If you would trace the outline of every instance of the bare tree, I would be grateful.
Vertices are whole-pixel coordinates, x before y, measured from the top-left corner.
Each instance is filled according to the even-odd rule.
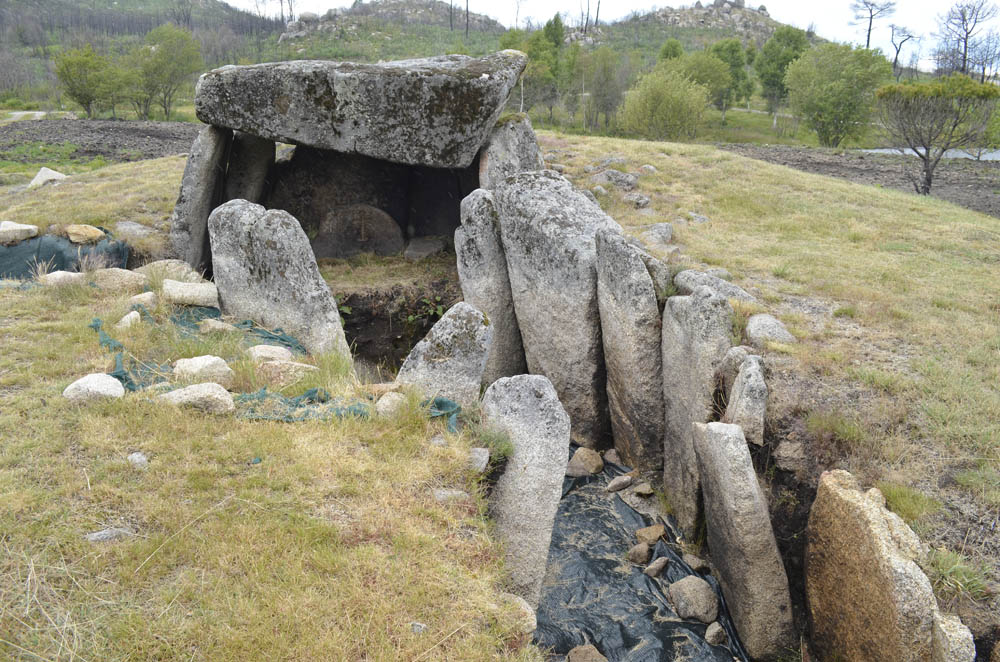
[[[193,0],[173,0],[172,4],[169,8],[169,14],[173,20],[177,25],[191,29],[192,25],[192,20]]]
[[[888,16],[894,13],[896,2],[892,0],[854,0],[851,5],[854,15],[855,20],[862,23],[867,22],[866,49],[870,48],[870,40],[874,21],[879,18]]]
[[[595,15],[595,17],[594,23],[595,29],[599,24],[600,0],[598,0]]]
[[[1000,61],[1000,35],[994,31],[989,31],[982,39],[978,40],[970,56],[970,65],[980,71],[980,82],[985,82],[996,74],[998,65]]]
[[[469,34],[469,25],[470,21],[469,6],[469,0],[466,0],[466,17],[465,34],[466,40],[468,40]]]
[[[891,42],[894,48],[893,73],[898,83],[902,70],[899,64],[900,54],[906,42],[916,37],[907,27],[893,24],[890,25],[891,31]]]
[[[941,51],[952,49],[956,51],[957,72],[969,74],[970,57],[977,46],[977,37],[986,23],[998,15],[997,6],[987,0],[964,0],[953,5],[945,15],[939,17],[939,36],[942,40]]]
[[[515,6],[515,23],[514,28],[517,29],[519,28],[519,13],[521,5],[523,0],[514,0]]]

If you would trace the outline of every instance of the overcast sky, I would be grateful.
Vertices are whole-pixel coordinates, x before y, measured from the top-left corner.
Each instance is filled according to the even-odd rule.
[[[747,4],[756,7],[763,1],[774,20],[805,29],[813,23],[819,36],[839,42],[864,44],[866,26],[852,25],[853,17],[850,0],[805,1],[800,0],[749,0]],[[889,24],[896,23],[907,27],[924,37],[918,46],[926,58],[933,49],[938,16],[946,11],[953,3],[949,0],[898,0],[896,13],[892,17],[876,21],[872,37],[873,47],[880,47],[886,52],[892,52]],[[570,17],[571,22],[577,21],[581,11],[580,0],[521,0],[519,18],[521,25],[529,18],[536,23],[544,22],[558,12]],[[517,6],[516,0],[469,0],[470,11],[488,15],[509,27],[514,25]],[[603,0],[601,4],[601,21],[614,21],[636,11],[644,13],[655,7],[668,6],[665,2],[656,6],[647,0]],[[331,7],[349,7],[352,0],[295,0],[295,12],[312,11],[321,14]],[[228,0],[231,5],[252,8],[254,0]],[[277,0],[266,0],[274,9],[277,14]],[[693,6],[692,1],[669,6]],[[590,0],[592,13],[596,7],[597,0]],[[462,0],[456,0],[455,4],[464,7]]]

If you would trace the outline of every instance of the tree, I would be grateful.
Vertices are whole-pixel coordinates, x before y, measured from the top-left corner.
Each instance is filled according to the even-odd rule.
[[[786,75],[790,105],[817,134],[821,145],[828,147],[838,147],[847,139],[860,136],[867,130],[874,108],[875,94],[878,88],[891,78],[891,66],[880,52],[838,44],[828,43],[808,51],[789,66]]]
[[[673,68],[660,65],[641,79],[636,87],[627,93],[622,112],[622,121],[626,132],[656,140],[675,140],[681,138],[694,138],[709,102],[709,93],[705,87],[694,82]]]
[[[558,12],[553,18],[546,22],[543,28],[543,32],[545,36],[551,43],[556,50],[560,49],[563,45],[565,34],[565,27]]]
[[[942,41],[941,51],[954,53],[954,68],[961,73],[969,73],[970,56],[976,48],[977,42],[976,38],[985,24],[997,16],[998,8],[987,0],[965,0],[952,6],[944,16],[939,17],[939,35]]]
[[[745,51],[739,39],[732,38],[717,42],[711,46],[710,53],[729,66],[730,81],[727,89],[719,97],[712,99],[716,106],[722,113],[722,119],[724,124],[728,107],[732,104],[751,95],[753,90],[746,67]]]
[[[787,90],[784,80],[788,66],[810,47],[805,33],[798,29],[786,26],[777,29],[756,56],[754,66],[760,80],[763,94],[768,103],[768,109],[776,115],[778,109],[787,96]]]
[[[893,24],[890,25],[891,31],[891,40],[894,50],[894,57],[892,65],[894,76],[898,82],[902,72],[901,66],[899,65],[900,53],[906,42],[916,37],[908,28],[899,25]]]
[[[135,81],[132,97],[134,106],[141,118],[148,119],[151,105],[155,102],[163,109],[165,119],[169,120],[176,95],[181,86],[188,82],[193,74],[203,68],[203,62],[198,44],[189,32],[172,24],[164,24],[148,33],[144,44],[133,50],[129,58]]]
[[[660,61],[673,59],[683,57],[684,51],[680,41],[674,37],[664,42],[659,53],[659,57]]]
[[[916,83],[910,81],[883,86],[877,93],[881,119],[891,139],[900,149],[909,148],[921,159],[920,174],[909,174],[917,193],[926,195],[930,192],[935,168],[948,150],[974,147],[983,143],[1000,94],[1000,88],[990,84],[977,83],[963,74],[954,74],[928,82]]]
[[[544,30],[534,32],[528,40],[524,48],[529,60],[522,79],[527,90],[525,109],[529,109],[538,102],[548,108],[550,122],[554,121],[553,114],[555,105],[558,100],[558,86],[559,66],[558,51]]]
[[[590,100],[592,101],[596,125],[596,116],[603,112],[605,117],[605,129],[609,128],[612,114],[620,105],[622,97],[622,88],[618,76],[619,58],[613,50],[606,46],[602,46],[594,52],[592,57],[591,92]]]
[[[103,78],[109,65],[107,58],[94,52],[92,46],[88,44],[82,48],[67,51],[56,59],[55,73],[66,92],[72,99],[82,107],[88,118],[92,118],[96,109],[95,104],[99,98]]]
[[[659,65],[678,72],[692,81],[703,86],[708,92],[710,101],[718,108],[722,110],[728,107],[732,97],[732,79],[728,64],[708,51],[698,51],[677,59],[667,61]]]
[[[867,22],[866,43],[865,48],[869,50],[873,24],[875,20],[881,17],[886,17],[894,13],[896,2],[889,0],[854,0],[851,5],[854,15],[855,20],[863,22]]]

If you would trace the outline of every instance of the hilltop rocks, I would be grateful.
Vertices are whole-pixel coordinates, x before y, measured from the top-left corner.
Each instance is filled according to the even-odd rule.
[[[355,204],[338,207],[331,210],[320,224],[318,233],[311,243],[316,258],[345,258],[363,252],[370,252],[379,255],[397,255],[404,249],[404,239],[402,231],[396,221],[384,211],[367,204]]]
[[[505,51],[479,58],[456,55],[374,64],[341,63],[326,61],[298,61],[223,67],[202,75],[196,89],[195,108],[198,118],[208,124],[243,131],[266,139],[364,155],[393,162],[447,168],[469,167],[496,122],[511,90],[528,61],[520,51]]]
[[[315,354],[334,352],[350,356],[336,303],[320,273],[306,235],[294,217],[280,210],[267,211],[261,206],[237,199],[224,204],[212,213],[208,222],[214,274],[222,309],[235,317],[252,319],[269,328],[279,328],[299,339],[309,352]]]
[[[539,375],[522,375],[499,380],[489,387],[483,399],[482,408],[485,419],[491,424],[509,435],[513,450],[491,496],[490,510],[497,524],[497,530],[503,542],[515,593],[526,600],[533,608],[537,607],[551,540],[552,528],[561,496],[570,440],[570,420],[549,380]]]
[[[459,302],[449,309],[424,338],[410,352],[399,371],[396,382],[420,387],[429,395],[440,395],[467,405],[478,401],[483,374],[493,333],[492,326],[484,314],[465,302]]]
[[[492,131],[480,154],[479,169],[479,185],[485,189],[493,189],[508,176],[521,172],[540,170],[544,165],[530,120],[526,114],[499,123]]]
[[[72,402],[81,403],[105,399],[115,399],[123,397],[125,392],[124,388],[120,381],[107,374],[101,373],[94,373],[81,378],[68,385],[61,395]]]

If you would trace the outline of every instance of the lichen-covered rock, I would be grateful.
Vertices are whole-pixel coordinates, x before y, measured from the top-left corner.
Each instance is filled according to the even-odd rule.
[[[277,142],[300,144],[347,153],[356,153],[399,163],[447,168],[465,167],[471,164],[495,124],[512,89],[528,59],[518,51],[505,51],[480,58],[456,55],[374,64],[360,64],[313,60],[222,67],[200,76],[195,95],[195,108],[198,118],[208,124],[239,130]]]
[[[692,439],[692,422],[708,422],[713,417],[717,369],[731,345],[730,338],[733,311],[726,298],[704,286],[688,296],[676,296],[668,299],[663,312],[662,347],[664,401],[666,416],[666,432],[664,438],[664,459],[663,484],[665,493],[683,530],[690,535],[694,532],[698,518],[698,507],[700,483],[697,462]]]
[[[493,189],[508,176],[521,172],[540,170],[545,166],[528,116],[524,114],[503,121],[493,128],[486,143],[481,151],[479,165],[479,186],[485,189]]]
[[[375,406],[375,412],[377,416],[385,418],[392,417],[404,409],[407,403],[407,398],[403,393],[389,391],[379,398]]]
[[[22,224],[9,221],[0,221],[0,244],[14,244],[37,236],[38,232],[38,227],[34,225]]]
[[[627,203],[635,209],[643,209],[649,206],[650,202],[650,198],[647,196],[637,192],[631,192],[625,194],[623,197],[623,201]]]
[[[333,352],[350,356],[336,302],[320,273],[307,236],[294,217],[280,210],[266,210],[259,205],[240,200],[228,202],[213,211],[208,222],[213,262],[213,272],[222,310],[238,318],[249,318],[269,328],[278,328],[298,339],[311,354]]]
[[[768,389],[764,376],[763,359],[758,356],[750,356],[744,361],[729,393],[726,410],[722,421],[740,426],[748,442],[761,446],[764,442],[764,426],[768,396]]]
[[[100,289],[114,293],[127,292],[135,292],[143,289],[148,283],[148,278],[143,274],[119,268],[109,268],[95,270],[91,275],[92,280]]]
[[[500,378],[526,373],[527,369],[519,326],[516,318],[504,249],[500,238],[499,221],[492,194],[484,189],[477,189],[461,202],[461,227],[455,231],[455,246],[459,279],[464,300],[484,313],[493,325],[493,338],[483,376],[483,385],[487,386]]]
[[[754,302],[755,298],[740,287],[707,273],[695,270],[686,270],[678,273],[674,278],[674,283],[679,293],[683,295],[691,294],[699,287],[706,286],[726,298],[749,302]]]
[[[174,365],[173,374],[174,378],[183,382],[214,382],[225,388],[231,387],[235,379],[235,373],[221,357],[207,355],[177,360]]]
[[[204,270],[211,260],[207,252],[209,245],[207,233],[207,222],[219,192],[225,168],[225,157],[232,139],[232,131],[216,126],[205,126],[199,133],[191,148],[182,178],[180,192],[172,214],[169,238],[174,255],[198,270]]]
[[[497,525],[497,531],[503,543],[515,593],[526,600],[533,608],[537,607],[545,572],[553,525],[561,496],[570,440],[570,420],[549,380],[539,375],[520,375],[499,380],[489,387],[483,399],[482,409],[486,422],[509,435],[513,450],[505,469],[490,497],[490,510]]]
[[[718,599],[715,592],[706,580],[694,575],[689,575],[668,586],[668,594],[678,616],[683,619],[695,619],[707,624],[715,621],[718,613]]]
[[[620,233],[619,226],[561,176],[552,171],[515,174],[503,182],[494,193],[516,315],[521,332],[527,364],[531,373],[544,375],[550,379],[571,417],[574,438],[581,446],[594,447],[604,443],[610,432],[610,422],[607,412],[607,394],[597,290],[595,233],[602,229]]]
[[[598,300],[607,378],[607,393],[615,447],[630,466],[646,471],[657,471],[662,468],[663,441],[665,428],[661,342],[661,317],[652,280],[636,249],[628,243],[621,233],[601,230],[596,235]]]
[[[231,395],[225,388],[214,382],[193,385],[158,395],[156,400],[169,404],[196,409],[210,414],[221,414],[230,412],[235,409],[235,404]]]
[[[429,396],[444,396],[466,405],[478,402],[482,381],[482,376],[493,335],[492,324],[482,312],[465,302],[459,302],[450,308],[432,328],[425,338],[412,349],[399,371],[395,382],[421,387]]]
[[[795,635],[788,582],[771,525],[766,499],[761,491],[744,435],[738,426],[721,423],[694,424],[693,434],[702,485],[708,543],[722,589],[738,632],[751,658],[765,660],[775,659],[785,650],[793,646]]]
[[[789,332],[781,321],[770,315],[761,313],[751,316],[747,322],[746,329],[746,337],[754,347],[764,348],[768,342],[775,342],[788,344],[796,342],[795,337]]]
[[[165,278],[162,282],[162,294],[164,302],[174,305],[214,307],[219,307],[219,293],[215,283],[207,282],[194,283],[177,281]]]
[[[108,374],[100,373],[94,373],[76,380],[64,389],[63,397],[73,402],[81,403],[105,399],[115,399],[123,397],[125,392],[123,385],[116,379]]]
[[[175,259],[165,259],[148,263],[135,269],[136,272],[143,274],[150,278],[169,279],[176,281],[194,283],[204,282],[202,275],[183,260]]]
[[[602,185],[610,185],[625,191],[632,191],[636,186],[638,179],[636,175],[625,173],[615,169],[607,169],[591,176],[590,180],[593,184]]]
[[[275,142],[238,131],[234,133],[225,177],[224,200],[242,199],[256,203],[261,203],[268,175],[275,161]]]
[[[391,216],[382,210],[367,204],[354,204],[331,209],[319,226],[319,231],[311,243],[316,258],[345,258],[364,252],[368,252],[384,256],[400,254],[405,244],[401,228]]]

